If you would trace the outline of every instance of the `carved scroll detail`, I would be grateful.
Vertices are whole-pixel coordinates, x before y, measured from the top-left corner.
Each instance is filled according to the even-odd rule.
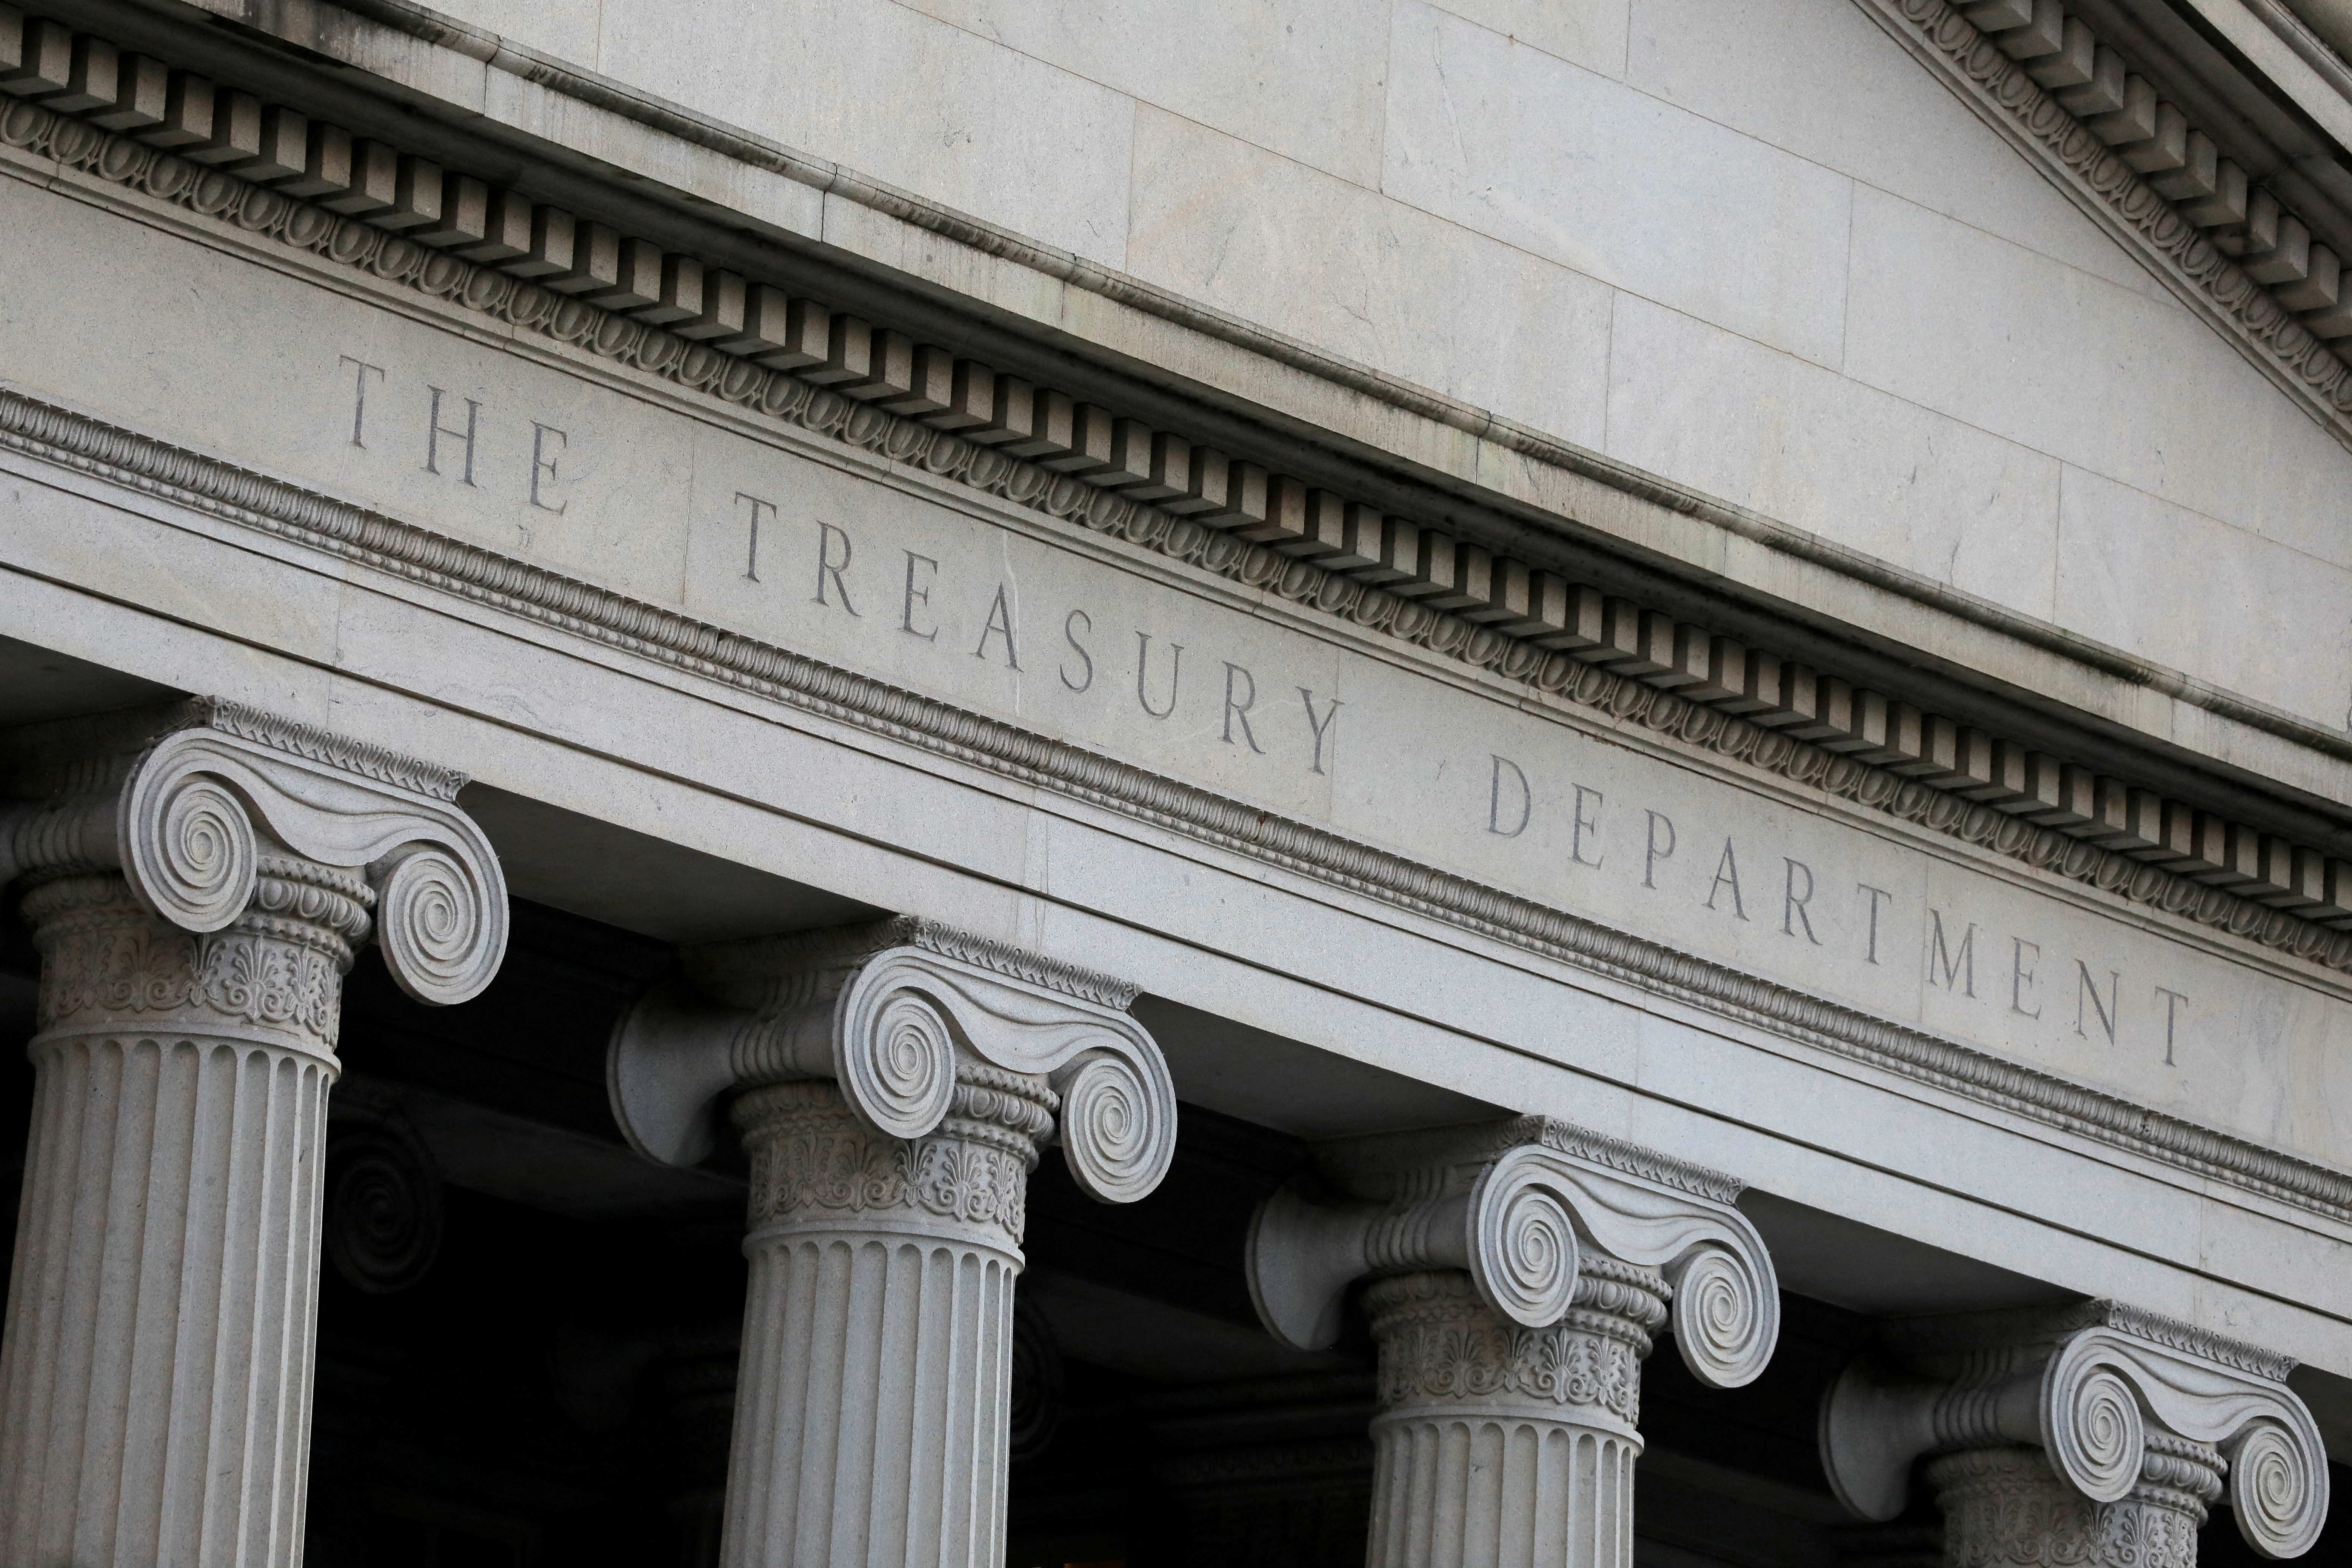
[[[368,934],[368,919],[326,918],[310,906],[329,896],[375,907],[388,969],[404,990],[427,1004],[457,1004],[478,994],[496,973],[507,942],[506,891],[495,852],[475,824],[445,799],[389,782],[414,773],[439,785],[457,776],[233,704],[203,700],[123,719],[113,739],[120,755],[86,760],[78,782],[104,779],[104,788],[65,789],[42,800],[0,805],[0,881],[28,872],[119,871],[137,903],[173,929],[203,936],[288,915],[298,928],[338,929],[353,947]],[[358,774],[341,765],[347,753],[369,766]]]
[[[2206,1455],[2225,1470],[2233,1514],[2243,1539],[2264,1556],[2293,1558],[2310,1549],[2325,1521],[2330,1493],[2324,1446],[2307,1408],[2282,1380],[2291,1362],[2120,1303],[2095,1302],[2056,1311],[1921,1320],[1906,1325],[1888,1349],[1849,1365],[1823,1401],[1820,1429],[1823,1464],[1835,1491],[1850,1510],[1871,1520],[1892,1520],[1906,1506],[1909,1467],[1920,1456],[2028,1447],[2071,1496],[2104,1508],[2158,1488],[2196,1492],[2204,1485],[2180,1458]]]
[[[1038,1131],[1060,1142],[1074,1179],[1100,1202],[1133,1202],[1156,1187],[1174,1153],[1175,1106],[1172,1081],[1157,1046],[1135,1020],[1098,998],[1134,994],[1117,983],[1038,957],[1014,962],[1012,950],[924,923],[901,921],[713,946],[686,955],[691,984],[650,992],[616,1027],[607,1068],[615,1115],[637,1151],[665,1163],[694,1163],[710,1152],[719,1100],[741,1086],[831,1079],[851,1117],[877,1137],[904,1141],[926,1138],[992,1073],[1047,1088],[1062,1114]]]
[[[1584,1277],[1595,1261],[1658,1271],[1671,1298],[1676,1345],[1692,1374],[1713,1387],[1738,1387],[1760,1374],[1778,1341],[1777,1279],[1759,1235],[1728,1201],[1635,1172],[1665,1167],[1621,1156],[1604,1164],[1552,1122],[1528,1118],[1398,1140],[1362,1141],[1324,1161],[1350,1194],[1342,1202],[1318,1198],[1304,1178],[1269,1198],[1255,1217],[1248,1255],[1254,1298],[1268,1331],[1299,1349],[1322,1349],[1337,1340],[1345,1292],[1355,1279],[1440,1268],[1465,1269],[1486,1304],[1512,1322],[1533,1328],[1559,1322],[1589,1283]]]

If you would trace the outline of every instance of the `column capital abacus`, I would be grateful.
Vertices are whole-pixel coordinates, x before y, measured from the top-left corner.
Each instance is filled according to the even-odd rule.
[[[803,933],[709,944],[683,953],[684,980],[651,991],[616,1026],[607,1060],[614,1114],[634,1149],[662,1164],[696,1164],[714,1149],[721,1102],[735,1090],[829,1079],[857,1125],[881,1137],[910,1142],[929,1135],[976,1093],[1022,1095],[991,1080],[992,1073],[1043,1081],[1060,1110],[1040,1138],[1057,1142],[1078,1185],[1101,1202],[1131,1202],[1155,1189],[1173,1155],[1176,1117],[1172,1081],[1156,1043],[1126,1011],[1135,988],[1108,976],[920,919],[902,918]]]
[[[1734,1178],[1555,1119],[1528,1116],[1407,1134],[1339,1141],[1318,1147],[1316,1172],[1291,1183],[1261,1205],[1250,1234],[1247,1271],[1261,1320],[1276,1337],[1298,1349],[1325,1349],[1338,1340],[1347,1294],[1356,1280],[1440,1269],[1465,1269],[1482,1301],[1513,1323],[1534,1329],[1559,1323],[1577,1304],[1594,1258],[1656,1273],[1670,1301],[1673,1333],[1685,1365],[1706,1386],[1739,1387],[1761,1373],[1778,1341],[1778,1279],[1759,1235],[1733,1204],[1741,1187]],[[1630,1299],[1622,1315],[1645,1316]]]
[[[1902,1320],[1882,1325],[1878,1348],[1851,1363],[1824,1397],[1819,1427],[1822,1464],[1842,1503],[1864,1519],[1890,1521],[1908,1505],[1910,1468],[1920,1457],[2001,1449],[2034,1451],[2046,1469],[2088,1505],[2105,1505],[2147,1494],[2184,1511],[2221,1495],[2220,1472],[2241,1533],[2252,1548],[2271,1558],[2296,1557],[2310,1548],[2325,1521],[2330,1488],[2324,1446],[2308,1409],[2285,1383],[2293,1359],[2121,1302],[2093,1300],[2067,1306]]]

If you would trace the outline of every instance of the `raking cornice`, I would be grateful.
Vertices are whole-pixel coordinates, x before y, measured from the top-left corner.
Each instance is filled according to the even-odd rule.
[[[2338,441],[2352,447],[2352,368],[2210,239],[2013,59],[1946,0],[1855,0],[1858,5],[2056,186]]]

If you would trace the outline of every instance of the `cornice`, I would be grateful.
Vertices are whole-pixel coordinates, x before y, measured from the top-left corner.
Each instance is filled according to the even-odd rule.
[[[2188,918],[2335,965],[2351,960],[2352,932],[2352,862],[1957,721],[1466,542],[1236,460],[1170,432],[1144,432],[1156,457],[1163,444],[1192,474],[1194,493],[1139,509],[1114,477],[1078,478],[1092,454],[1054,445],[1042,423],[951,437],[980,418],[963,407],[910,421],[875,405],[905,400],[915,358],[931,354],[931,383],[943,376],[947,353],[898,340],[902,368],[884,370],[886,331],[857,321],[813,346],[833,359],[786,376],[760,365],[808,363],[807,347],[697,342],[704,328],[669,331],[503,274],[544,271],[541,258],[482,267],[448,253],[467,248],[438,205],[436,249],[380,229],[409,227],[416,214],[378,211],[363,222],[337,216],[214,167],[193,170],[174,157],[139,162],[69,132],[46,150],[122,184],[175,181],[167,199],[622,361],[1059,516],[1109,531],[1555,691],[1736,756],[1864,801]],[[457,204],[458,175],[404,156],[404,184]],[[1379,535],[1381,560],[1332,572],[1334,533]],[[552,233],[573,234],[573,216],[541,204],[522,209]],[[1681,705],[1746,720],[1701,735]],[[2167,673],[2136,666],[2111,671],[2180,696]],[[1045,467],[1007,458],[992,445],[1017,434]],[[26,32],[25,47],[63,56],[68,35]],[[2055,839],[2003,828],[2008,817],[2053,827]],[[1885,770],[1849,777],[1832,764],[1840,758]],[[2326,750],[2338,739],[2303,725],[2296,735]],[[1060,407],[1108,424],[1109,416],[1065,397]],[[616,283],[575,271],[565,289]],[[1769,735],[1818,741],[1823,758]],[[37,108],[13,122],[45,136]],[[805,305],[822,341],[827,306]],[[674,300],[636,312],[674,321]],[[1675,698],[1620,691],[1626,679]],[[2083,755],[2105,756],[2106,743],[2084,737]],[[2117,853],[2078,853],[2069,840]]]
[[[2023,64],[1945,0],[1856,0],[1865,11],[2174,293],[2216,329],[2252,364],[2339,441],[2352,447],[2352,369],[2284,304],[2126,163],[2117,148],[2042,89]],[[2248,215],[2242,174],[2236,217],[2216,225],[2224,235],[2242,233]],[[2154,141],[2158,104],[2148,100],[2150,141]]]
[[[12,392],[0,389],[0,444],[1025,783],[1055,790],[1987,1104],[2351,1221],[2352,1176],[1677,951],[804,656]],[[1657,739],[1783,776],[2106,891],[2341,971],[2352,972],[2352,936],[1843,753],[1275,550],[649,326],[20,100],[0,104],[0,142],[328,260],[521,327],[756,413],[1246,584],[1652,731]]]
[[[1687,517],[1806,566],[1990,631],[2018,645],[2339,761],[2352,760],[2352,736],[1875,557],[1298,340],[685,107],[408,0],[198,0],[209,11],[236,18],[256,31],[371,75],[389,69],[392,37],[415,41],[717,157],[822,193],[989,258],[1002,261],[1367,399],[1678,516]],[[431,93],[443,62],[416,63],[398,84],[404,94]],[[171,10],[183,0],[110,0],[155,11]],[[663,178],[652,168],[633,168],[632,178]],[[369,23],[391,37],[368,37]]]

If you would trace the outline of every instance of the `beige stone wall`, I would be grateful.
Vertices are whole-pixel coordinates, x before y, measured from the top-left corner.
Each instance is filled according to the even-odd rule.
[[[1347,356],[2296,713],[2341,725],[2352,699],[2344,629],[2352,615],[2352,458],[1845,0],[793,0],[445,1],[477,25]]]

